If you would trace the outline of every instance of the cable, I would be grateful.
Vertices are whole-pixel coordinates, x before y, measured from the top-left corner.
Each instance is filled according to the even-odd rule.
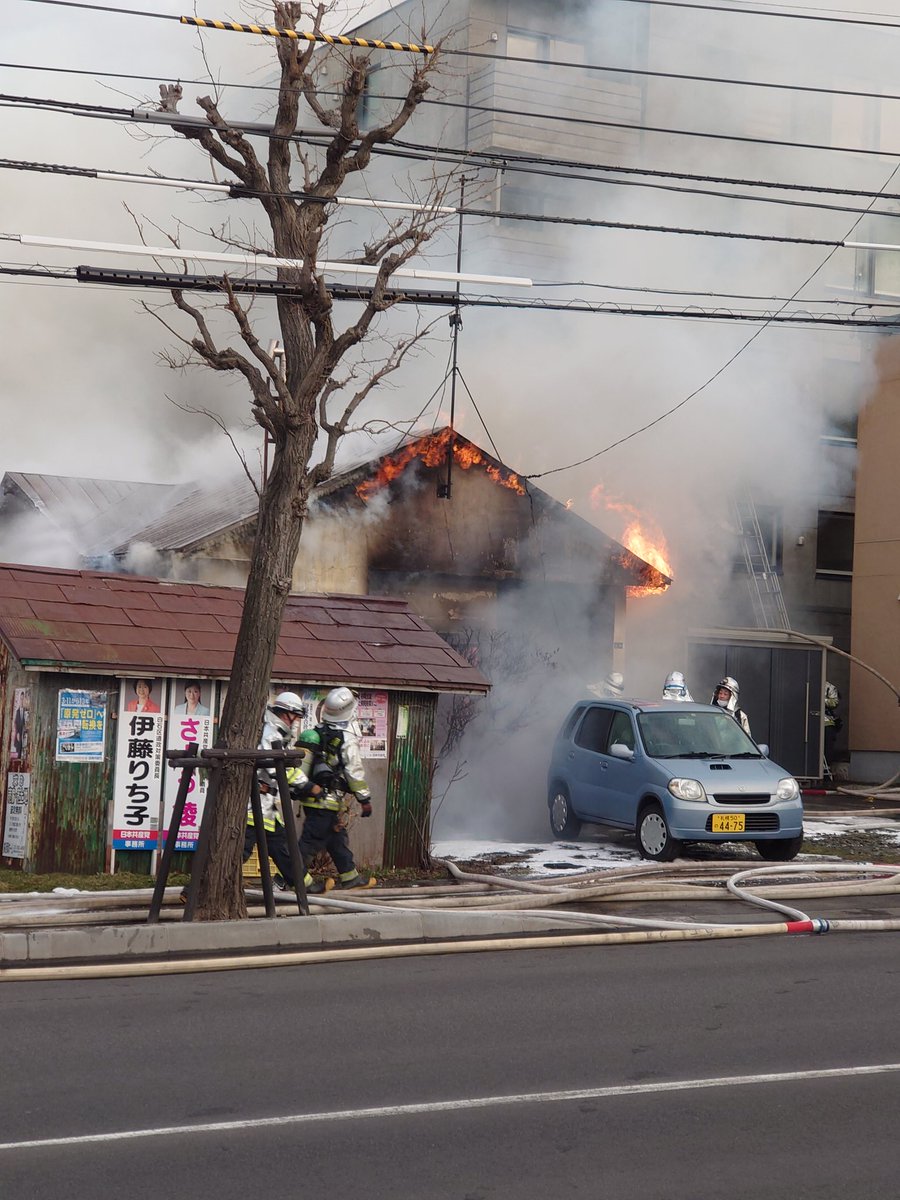
[[[842,17],[822,15],[809,12],[779,11],[699,3],[692,0],[619,0],[624,3],[637,3],[712,12],[720,12],[738,15],[772,17],[856,26],[883,28],[900,28],[900,24],[888,20],[868,20],[857,17]],[[126,15],[167,19],[189,24],[201,23],[216,28],[236,28],[232,23],[225,24],[202,18],[190,18],[147,11],[84,3],[79,0],[24,0],[29,2]],[[442,48],[442,53],[471,57],[506,57],[478,52]],[[268,27],[249,27],[237,30],[255,32]],[[360,39],[361,45],[373,45],[371,41]],[[887,19],[891,14],[884,14]]]
[[[594,177],[567,173],[563,174],[529,165],[539,163],[573,168],[577,170],[625,170],[625,168],[607,168],[584,162],[535,156],[531,158],[495,151],[471,151],[395,140],[390,144],[375,144],[370,150],[378,154],[462,165],[508,170],[520,170],[526,173],[575,180]],[[196,118],[137,109],[116,109],[111,107],[23,96],[0,94],[0,106],[9,106],[121,121],[212,129],[207,122]],[[757,138],[746,136],[640,125],[618,122],[598,121],[593,123],[604,127],[623,128],[637,133],[651,132],[799,149],[822,150],[838,153],[884,157],[900,157],[900,150],[881,150]],[[227,122],[227,130],[245,134],[324,147],[331,143],[323,134],[301,131],[290,134],[277,134],[268,124]],[[588,119],[571,118],[580,122]]]
[[[636,133],[656,133],[795,149],[818,150],[879,157],[898,157],[900,150],[874,149],[753,137],[744,135],[652,126],[630,122],[616,122],[590,118],[554,116],[558,122],[629,130]],[[67,112],[71,115],[96,115],[124,121],[138,121],[176,126],[211,128],[207,121],[192,117],[133,109],[126,109],[36,97],[0,94],[0,104]],[[582,169],[594,169],[593,164],[577,161],[521,156],[500,151],[475,151],[409,142],[395,138],[390,146],[406,151],[426,152],[433,161],[487,162],[492,165],[508,167],[513,162],[543,162]],[[227,123],[228,130],[252,136],[264,136],[277,140],[300,141],[315,145],[325,145],[324,134],[301,131],[282,135],[259,123]],[[495,109],[500,114],[521,116],[517,110]],[[391,148],[373,145],[372,150],[386,152]],[[440,155],[453,156],[443,160]]]
[[[783,91],[882,100],[900,100],[900,93],[873,92],[865,90],[702,75],[688,72],[661,71],[635,67],[625,67],[594,63],[577,63],[564,60],[535,60],[528,57],[459,51],[467,56],[476,56],[505,62],[568,68],[613,75],[621,75]],[[123,72],[97,71],[52,66],[0,63],[0,68],[17,69],[89,76],[129,79],[137,81],[158,83],[163,79],[170,78],[167,72],[145,75]],[[281,90],[278,84],[263,85],[207,79],[195,80],[178,78],[182,85],[259,90],[277,93]],[[451,101],[425,97],[419,103],[434,107],[449,107],[485,113],[504,112],[490,105],[479,105],[464,101]],[[379,92],[372,95],[378,99],[401,102],[406,97]],[[532,116],[538,120],[557,120],[552,114],[536,113]],[[343,96],[340,91],[317,90],[319,96]]]
[[[84,3],[79,0],[25,0],[25,2],[41,3],[56,6],[73,8],[124,15],[149,17],[151,18],[172,20],[180,23],[181,19],[179,15],[172,15],[144,10],[136,10],[104,5],[99,5]]]
[[[556,302],[540,299],[519,300],[485,294],[477,296],[460,296],[460,306],[576,313],[680,318],[729,322],[742,321],[775,322],[792,325],[898,330],[898,320],[892,319],[843,317],[838,315],[804,313],[784,314],[784,304],[778,312],[733,312],[719,308],[707,310],[692,305],[684,309],[665,309],[660,306],[642,307],[593,303],[579,300]],[[167,290],[222,292],[223,275],[203,276],[187,273],[79,266],[74,269],[76,279],[83,282]],[[277,296],[299,296],[303,293],[300,285],[280,280],[229,277],[229,284],[235,293]],[[393,303],[407,303],[452,307],[456,302],[455,292],[420,289],[393,289],[384,294]],[[364,302],[371,297],[372,289],[357,285],[333,284],[328,289],[334,299]],[[17,274],[16,268],[6,268],[4,274]]]
[[[689,296],[712,301],[729,300],[770,301],[774,303],[790,302],[790,298],[737,293],[721,293],[596,283],[588,281],[574,281],[567,283],[555,283],[547,281],[535,281],[535,286],[546,287],[580,287],[663,296]],[[33,275],[39,278],[56,279],[83,286],[105,286],[91,282],[88,278],[79,281],[75,274],[76,268],[65,268],[55,269],[36,266],[23,266],[7,261],[0,265],[0,275]],[[855,310],[868,309],[888,309],[900,313],[900,301],[866,302],[836,298],[818,299],[805,298],[803,304],[850,306]],[[569,304],[553,305],[553,311],[571,311]],[[599,306],[584,311],[617,311],[609,308],[600,310]],[[896,328],[893,322],[887,322],[878,327]],[[544,302],[544,308],[552,304],[549,300]],[[860,327],[864,327],[872,322],[862,322]],[[123,285],[138,288],[146,285]],[[413,293],[406,293],[412,299],[416,298]]]
[[[263,193],[242,185],[192,179],[171,180],[165,177],[136,173],[7,159],[0,159],[0,169],[5,169],[93,178],[106,181],[142,183],[224,192],[234,199],[250,199],[268,195],[320,203],[341,203],[341,197],[323,197],[300,190]],[[725,192],[642,181],[597,178],[590,181],[602,185],[638,187],[735,200],[857,214],[900,217],[898,211],[827,204],[819,202]],[[488,209],[447,207],[447,211],[473,217],[589,227],[598,224],[593,219]]]

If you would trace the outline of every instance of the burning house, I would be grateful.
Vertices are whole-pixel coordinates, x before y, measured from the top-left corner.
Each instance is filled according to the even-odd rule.
[[[671,581],[665,560],[631,519],[621,544],[460,434],[445,428],[406,439],[391,452],[344,469],[314,491],[292,580],[293,591],[400,597],[452,644],[465,649],[475,637],[512,629],[553,651],[558,666],[577,690],[609,669],[625,670],[625,596],[665,590]],[[240,477],[214,488],[171,488],[166,496],[138,494],[137,504],[158,515],[151,521],[137,521],[125,502],[117,500],[118,524],[106,510],[81,525],[82,565],[150,573],[185,580],[240,586],[246,577],[258,498],[248,479]],[[17,489],[44,496],[61,490],[50,477],[17,477]],[[65,481],[83,492],[92,481]]]

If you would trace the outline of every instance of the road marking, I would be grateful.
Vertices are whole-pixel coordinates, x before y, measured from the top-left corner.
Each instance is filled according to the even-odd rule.
[[[0,1152],[105,1143],[121,1141],[236,1131],[338,1121],[410,1116],[513,1105],[568,1102],[718,1088],[879,1075],[900,1071],[900,1062],[877,1065],[750,1075],[744,1075],[545,1092],[526,1093],[424,1103],[308,1113],[192,1125],[161,1127],[75,1136],[0,1143]]]

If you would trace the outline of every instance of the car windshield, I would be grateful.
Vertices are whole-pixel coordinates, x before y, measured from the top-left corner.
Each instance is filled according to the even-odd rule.
[[[638,715],[638,723],[647,755],[654,758],[761,757],[759,750],[735,720],[725,712],[681,711],[646,712]]]

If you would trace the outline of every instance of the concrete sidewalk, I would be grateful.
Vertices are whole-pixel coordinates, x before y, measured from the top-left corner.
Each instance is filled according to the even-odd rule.
[[[570,921],[527,917],[513,911],[484,914],[463,910],[338,912],[302,917],[289,905],[282,902],[278,918],[266,918],[256,899],[249,897],[253,915],[246,920],[210,923],[181,921],[183,910],[170,904],[164,908],[160,924],[146,924],[147,906],[134,906],[131,916],[114,921],[97,912],[95,922],[75,927],[66,921],[77,907],[66,896],[34,895],[34,912],[47,914],[40,928],[14,928],[12,905],[0,904],[0,968],[33,967],[129,960],[133,962],[286,952],[367,944],[416,942],[578,931]],[[843,824],[857,818],[868,828],[884,819],[885,830],[897,835],[900,807],[897,797],[871,800],[830,791],[823,796],[803,796],[806,815],[811,822]],[[573,848],[557,843],[553,848],[556,858]],[[28,900],[14,901],[20,913]],[[592,865],[587,861],[578,863],[583,871]],[[581,841],[579,848],[586,851],[588,843]],[[746,859],[735,866],[746,869]],[[378,892],[367,894],[377,902]],[[82,902],[90,893],[79,893]]]

